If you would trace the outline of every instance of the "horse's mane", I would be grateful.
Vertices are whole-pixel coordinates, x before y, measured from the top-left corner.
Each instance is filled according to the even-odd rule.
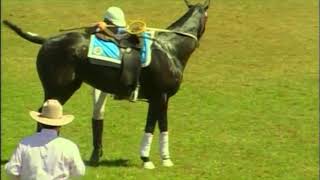
[[[200,10],[201,5],[199,4],[198,4],[189,8],[189,9],[184,15],[169,26],[168,25],[167,29],[173,30],[181,30],[181,31],[185,30],[189,30],[188,27],[195,24],[199,23],[198,19],[196,19],[195,13],[199,12]],[[194,20],[192,22],[192,20],[190,21],[193,17]],[[184,27],[185,29],[180,29]],[[187,24],[186,21],[189,21]]]

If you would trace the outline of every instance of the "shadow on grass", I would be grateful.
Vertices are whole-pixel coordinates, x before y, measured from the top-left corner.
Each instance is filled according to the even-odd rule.
[[[86,160],[84,161],[85,165],[94,167],[101,166],[118,167],[126,167],[135,166],[131,164],[130,165],[129,160],[125,159],[116,159],[114,160],[103,160],[98,163],[98,165],[96,164],[92,164],[90,161]]]
[[[1,165],[3,165],[7,163],[9,161],[7,160],[1,160]]]

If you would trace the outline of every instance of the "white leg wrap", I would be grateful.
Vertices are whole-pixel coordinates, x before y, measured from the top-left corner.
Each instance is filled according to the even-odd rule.
[[[169,151],[169,139],[168,132],[161,132],[159,137],[159,141],[160,155],[162,159],[168,159],[170,158]]]
[[[169,148],[169,137],[168,132],[162,132],[160,133],[159,142],[160,154],[162,161],[162,165],[168,167],[170,167],[174,165],[170,159]]]
[[[140,156],[143,157],[149,157],[150,153],[151,146],[153,137],[153,134],[151,133],[145,133],[143,136],[141,143],[140,152]]]
[[[106,101],[106,96],[107,94],[97,89],[93,89],[93,113],[92,118],[98,120],[100,120],[104,118],[105,105]]]

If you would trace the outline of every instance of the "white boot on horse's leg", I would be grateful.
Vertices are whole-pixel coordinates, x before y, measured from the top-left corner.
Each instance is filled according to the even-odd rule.
[[[160,158],[161,156],[162,161],[162,165],[166,167],[172,167],[174,165],[170,158],[169,149],[169,139],[168,132],[161,132],[159,138]]]
[[[144,158],[143,167],[143,168],[148,169],[153,169],[155,168],[154,164],[150,161],[149,162],[149,158],[151,147],[153,136],[153,134],[151,133],[144,133],[143,137],[142,138],[140,149],[140,156],[143,160]],[[144,159],[145,158],[147,159]]]
[[[162,165],[165,167],[172,167],[174,165],[172,161],[169,159],[166,159],[162,160]]]
[[[149,162],[144,162],[143,164],[143,168],[148,169],[154,169],[155,167],[155,166],[152,161],[147,161]]]

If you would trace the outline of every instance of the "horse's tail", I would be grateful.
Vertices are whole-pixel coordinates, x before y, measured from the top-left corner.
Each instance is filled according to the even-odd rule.
[[[47,39],[36,34],[29,32],[25,32],[19,27],[11,22],[7,20],[4,20],[3,23],[8,26],[11,30],[15,31],[19,36],[31,42],[39,44],[43,44]]]

